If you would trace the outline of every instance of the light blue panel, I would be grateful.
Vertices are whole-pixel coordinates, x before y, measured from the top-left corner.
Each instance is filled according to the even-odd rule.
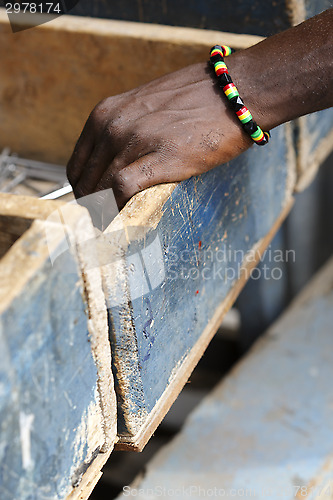
[[[290,300],[289,279],[289,266],[293,264],[300,256],[294,252],[293,247],[286,246],[286,240],[282,226],[277,233],[258,264],[257,268],[239,296],[235,305],[241,315],[240,345],[243,351],[249,348],[252,344],[283,311]]]
[[[327,136],[328,133],[332,130],[333,126],[333,108],[329,109],[310,114],[306,118],[306,129],[308,136],[303,139],[310,143],[309,153],[312,154],[316,149],[320,140]]]
[[[315,15],[320,13],[325,10],[329,9],[333,7],[333,3],[332,0],[304,0],[307,19]]]

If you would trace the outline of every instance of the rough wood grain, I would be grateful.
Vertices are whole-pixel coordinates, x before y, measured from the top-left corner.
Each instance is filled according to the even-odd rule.
[[[101,464],[111,451],[116,437],[116,414],[106,310],[99,268],[91,266],[91,255],[81,251],[83,234],[94,234],[89,215],[82,207],[70,206],[55,202],[50,202],[5,194],[0,196],[0,220],[3,216],[8,222],[27,221],[32,225],[13,245],[0,261],[0,337],[2,360],[0,371],[1,388],[0,397],[0,492],[3,499],[41,497],[59,499],[75,493],[88,472],[92,482],[91,464]],[[61,260],[51,261],[50,257],[69,243],[66,272]],[[59,224],[56,219],[60,211],[66,224]]]
[[[0,216],[0,259],[1,259],[22,234],[27,231],[31,224],[33,220],[25,219],[20,218],[22,217],[4,216]]]
[[[133,198],[106,231],[112,243],[107,248],[107,255],[101,255],[103,282],[109,310],[111,343],[113,351],[113,365],[117,387],[119,448],[141,449],[145,444],[181,389],[218,326],[218,321],[232,304],[254,265],[290,207],[295,180],[294,164],[290,160],[285,127],[276,131],[274,146],[263,151],[253,148],[231,163],[177,185],[157,186]]]
[[[134,482],[132,491],[128,490],[120,498],[134,495],[138,498],[159,498],[159,492],[166,491],[175,498],[184,498],[184,491],[191,491],[191,498],[202,498],[208,496],[270,498],[274,499],[285,498],[331,499],[333,495],[332,473],[333,469],[332,451],[333,447],[332,366],[330,353],[333,347],[332,327],[333,317],[333,258],[316,276],[282,316],[255,345],[250,352],[200,405],[191,415],[179,435],[156,456],[148,466],[146,475]],[[215,488],[219,493],[209,495]]]

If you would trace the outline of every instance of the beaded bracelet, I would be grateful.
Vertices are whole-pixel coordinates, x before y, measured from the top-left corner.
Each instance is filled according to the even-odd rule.
[[[215,73],[218,78],[219,84],[227,98],[233,110],[234,110],[244,129],[256,144],[261,146],[268,143],[270,136],[270,132],[263,132],[254,120],[250,112],[239,95],[239,93],[230,76],[226,65],[223,58],[234,52],[229,46],[221,45],[215,45],[210,52],[210,62],[214,67]]]

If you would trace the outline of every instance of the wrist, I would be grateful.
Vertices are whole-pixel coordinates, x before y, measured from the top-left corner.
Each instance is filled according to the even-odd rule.
[[[282,123],[282,117],[275,116],[275,119],[273,119],[268,95],[265,86],[261,80],[254,57],[249,50],[243,50],[233,54],[226,59],[228,70],[234,82],[245,105],[250,111],[254,119],[263,130],[269,130]]]
[[[269,130],[281,124],[307,114],[332,106],[333,101],[332,70],[332,30],[333,8],[286,31],[270,37],[247,49],[237,52],[227,58],[227,65],[231,76],[245,103],[262,129]]]

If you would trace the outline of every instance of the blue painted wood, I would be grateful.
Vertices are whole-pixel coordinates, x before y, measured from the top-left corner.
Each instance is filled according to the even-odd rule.
[[[305,0],[305,3],[301,0],[273,2],[269,2],[262,0],[239,0],[232,2],[213,0],[166,0],[159,2],[151,0],[140,1],[142,0],[132,1],[114,0],[110,3],[106,0],[96,0],[92,3],[88,0],[80,0],[74,9],[70,12],[71,14],[133,21],[210,29],[240,33],[244,33],[268,36],[284,30],[291,26],[291,19],[290,15],[293,8],[304,9],[308,18],[332,6],[332,2],[328,0]]]
[[[306,126],[303,134],[307,136],[300,136],[300,140],[306,142],[307,153],[312,156],[321,140],[331,132],[333,128],[333,109],[331,108],[329,109],[320,111],[306,116],[305,121]],[[302,170],[306,170],[307,166],[305,164]]]
[[[293,304],[254,347],[247,356],[194,411],[177,437],[160,452],[148,465],[145,477],[136,483],[132,490],[129,486],[120,498],[130,497],[158,499],[163,491],[175,499],[217,497],[246,497],[279,499],[310,498],[332,498],[333,408],[332,404],[333,392],[332,384],[333,370],[330,354],[333,348],[332,326],[333,322],[333,260],[331,259]]]
[[[320,13],[325,10],[333,7],[333,3],[332,0],[304,0],[306,13],[308,18]]]
[[[220,304],[240,280],[240,267],[245,257],[270,230],[282,212],[290,196],[292,185],[288,186],[289,167],[286,160],[287,152],[284,127],[280,127],[274,134],[274,140],[268,148],[260,149],[254,147],[234,161],[178,185],[163,207],[163,214],[156,228],[149,231],[144,238],[131,243],[126,253],[127,285],[129,292],[129,301],[109,308],[111,330],[110,337],[112,346],[115,378],[118,385],[118,431],[125,441],[132,438],[146,426],[159,401],[194,349],[195,345]],[[123,393],[122,386],[127,388]]]
[[[237,300],[236,306],[242,317],[241,343],[244,348],[248,348],[258,336],[262,334],[283,311],[292,299],[311,278],[316,271],[320,268],[333,252],[333,156],[331,155],[320,168],[317,175],[309,187],[304,191],[295,195],[295,203],[290,213],[270,245],[272,253],[267,252],[265,257],[259,266],[262,272],[265,265],[271,269],[277,268],[276,276],[282,275],[279,280],[250,279]],[[254,272],[254,278],[258,277]],[[274,257],[278,258],[277,263]]]
[[[241,317],[240,340],[240,346],[243,351],[248,349],[253,343],[283,311],[286,307],[291,298],[289,294],[289,270],[299,255],[295,253],[294,247],[286,242],[285,234],[283,228],[287,225],[285,221],[266,250],[248,282],[245,286],[237,300],[235,307],[239,310]]]
[[[55,499],[64,499],[78,486],[84,473],[97,456],[105,441],[102,410],[98,389],[98,375],[92,351],[88,329],[87,306],[80,265],[74,247],[67,254],[67,263],[71,272],[64,273],[61,260],[51,263],[44,225],[41,221],[35,221],[31,227],[14,245],[0,262],[0,350],[1,354],[0,373],[0,496],[2,500],[42,498]],[[60,238],[55,249],[63,246],[65,241]],[[53,222],[53,235],[56,226]],[[21,276],[27,277],[21,282]],[[11,300],[7,304],[8,294]]]

